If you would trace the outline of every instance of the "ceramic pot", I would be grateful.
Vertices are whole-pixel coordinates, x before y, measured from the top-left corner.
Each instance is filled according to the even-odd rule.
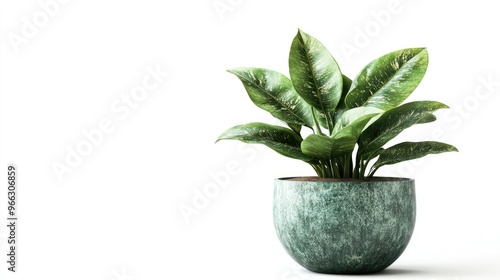
[[[379,272],[391,265],[403,252],[410,240],[415,224],[416,208],[414,180],[405,178],[373,178],[369,180],[337,180],[312,177],[302,178],[281,178],[275,180],[273,213],[275,228],[279,239],[290,256],[308,270],[321,273],[340,274],[359,274]]]

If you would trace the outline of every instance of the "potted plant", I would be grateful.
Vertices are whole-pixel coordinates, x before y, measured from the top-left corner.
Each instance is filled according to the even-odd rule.
[[[416,124],[428,123],[437,119],[433,113],[438,109],[449,108],[445,104],[435,101],[425,101],[403,102],[414,90],[423,78],[428,64],[428,54],[426,48],[410,48],[391,52],[371,62],[352,80],[342,74],[336,61],[323,45],[315,38],[299,30],[292,43],[289,55],[290,79],[275,71],[259,68],[236,68],[228,71],[240,79],[253,103],[283,122],[285,127],[256,122],[235,126],[223,132],[217,140],[238,140],[248,143],[265,145],[282,155],[308,163],[315,171],[318,177],[302,177],[280,178],[275,180],[273,213],[276,232],[280,241],[291,257],[304,267],[314,272],[352,274],[378,272],[388,267],[400,256],[410,240],[415,222],[415,192],[413,179],[403,178],[373,177],[380,167],[443,152],[458,151],[454,146],[439,142],[405,142],[386,147],[387,143],[404,130]]]

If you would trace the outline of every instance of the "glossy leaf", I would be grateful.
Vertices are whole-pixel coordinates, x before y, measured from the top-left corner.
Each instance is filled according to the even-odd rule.
[[[342,139],[349,139],[349,144],[352,138],[354,140],[351,146],[349,146],[349,153],[353,152],[355,146],[363,130],[371,119],[378,114],[374,113],[376,114],[371,114],[365,115],[359,118],[345,126],[339,129],[338,131],[334,132],[333,138]],[[347,150],[347,145],[346,148]]]
[[[358,139],[354,137],[349,135],[341,135],[332,138],[324,135],[312,134],[305,138],[300,147],[305,154],[311,156],[315,158],[326,159],[331,159],[339,157],[345,155],[350,154],[353,150],[357,140]]]
[[[234,127],[224,132],[217,141],[228,139],[238,140],[248,143],[263,144],[283,155],[308,162],[320,177],[351,178],[362,179],[373,176],[379,167],[432,154],[457,150],[452,145],[436,142],[406,142],[384,149],[385,145],[404,130],[416,124],[425,124],[436,120],[435,110],[448,107],[442,103],[431,101],[412,102],[402,105],[404,101],[416,88],[425,74],[428,62],[428,54],[424,48],[405,49],[389,53],[371,62],[352,80],[342,74],[335,60],[324,46],[315,38],[299,30],[291,45],[289,55],[289,67],[290,79],[275,71],[259,68],[240,68],[229,70],[242,81],[253,103],[284,122],[289,127],[283,127],[260,123],[251,123]],[[303,140],[301,133],[303,125],[313,129],[313,133]]]
[[[345,97],[349,91],[352,81],[351,79],[344,75],[343,76],[343,88],[341,97],[337,106],[335,110],[329,113],[330,114],[330,118],[332,122],[331,124],[332,128],[338,121],[344,112],[348,109],[345,104]],[[318,116],[320,125],[325,128],[328,128],[327,120],[324,114],[320,112],[318,112]]]
[[[436,117],[434,114],[427,114],[417,122],[417,124],[421,124],[430,123],[436,121],[437,118]]]
[[[287,125],[298,135],[300,136],[300,134],[302,127],[301,125],[294,124],[288,123]]]
[[[292,43],[289,56],[289,64],[290,76],[294,87],[298,94],[308,103],[322,113],[326,114],[333,111],[338,104],[341,97],[343,84],[342,83],[342,75],[336,62],[332,56],[324,46],[315,38],[299,30]]]
[[[428,54],[425,48],[415,48],[411,49],[404,49],[387,54],[369,63],[358,75],[353,82],[350,91],[346,97],[345,101],[348,108],[353,108],[363,106],[375,107],[386,110],[396,107],[400,104],[411,94],[421,81],[426,71],[428,63]]]
[[[246,143],[257,144],[263,144],[274,150],[282,155],[296,159],[307,161],[307,162],[313,160],[313,158],[304,154],[300,149],[302,138],[290,129],[278,126],[261,123],[248,123],[250,124],[239,125],[226,130],[216,141],[225,140],[238,140]]]
[[[370,118],[375,116],[383,112],[382,110],[374,107],[358,107],[360,108],[355,108],[345,111],[344,113],[335,125],[333,132],[334,133],[335,133],[355,122],[362,118],[364,118],[369,117]],[[364,123],[366,125],[369,120],[369,119]],[[361,129],[363,128],[365,127],[361,127]]]
[[[314,126],[310,105],[305,102],[295,91],[291,82],[287,77],[275,71],[259,68],[235,68],[227,71],[238,77],[242,82],[250,98],[255,105],[269,112],[275,117],[287,123],[303,125],[310,127]]]
[[[458,151],[454,146],[445,143],[430,141],[424,141],[422,142],[404,142],[393,146],[382,151],[378,159],[372,167],[376,169],[384,165],[388,165],[423,157],[429,154],[438,154],[440,153]]]
[[[442,108],[449,108],[446,105],[439,102],[431,101],[418,101],[414,102],[411,102],[392,109],[385,112],[375,121],[363,131],[359,139],[359,146],[358,155],[366,155],[380,148],[404,130],[419,122],[420,119],[430,113]]]
[[[345,99],[352,85],[352,80],[346,76],[344,74],[343,77],[343,88],[341,98],[339,102],[334,113],[334,117],[333,118],[335,124],[340,118],[345,111],[349,109],[346,105],[345,103]]]

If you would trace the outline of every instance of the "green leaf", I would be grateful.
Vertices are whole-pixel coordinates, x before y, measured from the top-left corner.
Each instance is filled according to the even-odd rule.
[[[366,126],[369,121],[374,117],[378,115],[378,113],[373,113],[371,114],[364,115],[349,123],[344,126],[339,126],[338,131],[334,131],[332,138],[337,139],[348,139],[346,140],[342,140],[348,142],[342,147],[352,153],[357,142],[363,130]]]
[[[400,104],[411,94],[421,81],[426,71],[428,63],[428,54],[425,48],[415,48],[411,49],[405,49],[389,53],[369,63],[358,75],[353,82],[350,91],[346,97],[345,101],[348,108],[353,108],[363,106],[375,107],[386,110],[396,107]]]
[[[431,114],[427,114],[417,122],[417,124],[421,124],[430,123],[436,121],[436,119],[437,119],[435,115]]]
[[[375,121],[364,130],[361,135],[358,142],[359,146],[358,155],[366,155],[380,148],[404,130],[419,122],[420,119],[436,110],[449,107],[437,101],[417,101],[415,102],[411,102],[389,110],[385,112]]]
[[[378,160],[374,163],[373,168],[376,169],[384,165],[388,165],[419,158],[423,157],[429,154],[438,154],[440,153],[458,151],[454,146],[445,143],[430,141],[425,141],[421,142],[406,142],[400,143],[384,150],[380,154]]]
[[[281,74],[271,70],[259,68],[235,68],[227,71],[236,75],[242,82],[250,98],[255,105],[269,112],[275,117],[287,123],[302,125],[312,127],[314,124],[310,107],[295,91],[291,82],[288,78]]]
[[[336,133],[342,129],[352,124],[361,119],[368,118],[361,129],[363,129],[367,122],[373,117],[383,112],[382,110],[374,107],[358,107],[345,111],[341,117],[336,123],[334,128],[333,133]]]
[[[325,114],[333,111],[337,106],[341,97],[343,85],[342,75],[336,62],[332,56],[324,46],[315,38],[299,30],[292,43],[289,56],[289,60],[290,76],[294,87],[298,94],[308,103],[320,112]]]
[[[227,130],[220,135],[217,141],[224,140],[238,140],[246,143],[255,144],[263,144],[274,150],[280,154],[291,158],[298,159],[308,162],[313,160],[313,158],[304,154],[300,149],[302,138],[290,129],[278,126],[261,123],[250,123],[247,124],[235,126]]]
[[[287,125],[298,135],[300,136],[300,134],[302,127],[301,125],[294,124],[288,123]]]
[[[339,135],[335,137],[330,137],[324,135],[312,134],[305,138],[300,147],[305,154],[311,156],[315,158],[326,159],[331,159],[339,157],[345,155],[350,154],[353,150],[357,140],[358,139],[350,135]]]
[[[334,118],[333,116],[334,123],[338,122],[338,121],[346,110],[350,109],[345,105],[345,99],[352,85],[352,80],[346,76],[344,74],[343,76],[343,88],[341,97],[339,102],[334,113]]]
[[[336,124],[343,114],[348,109],[345,104],[345,98],[347,94],[348,93],[352,83],[352,80],[346,76],[342,74],[343,80],[343,88],[341,97],[337,106],[335,110],[329,113],[330,114],[330,118],[332,121],[332,127]],[[318,117],[320,125],[325,128],[328,128],[327,120],[324,114],[320,112],[318,112]]]

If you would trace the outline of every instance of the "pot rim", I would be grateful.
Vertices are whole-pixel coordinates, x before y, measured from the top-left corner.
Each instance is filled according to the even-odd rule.
[[[344,182],[353,183],[358,183],[381,182],[393,182],[410,181],[414,181],[414,178],[397,177],[388,177],[380,176],[362,179],[344,178],[324,178],[316,176],[295,176],[291,177],[285,177],[277,178],[274,180],[279,181],[302,182],[309,182],[313,183],[318,182],[333,182],[331,183],[339,182],[346,183]]]

